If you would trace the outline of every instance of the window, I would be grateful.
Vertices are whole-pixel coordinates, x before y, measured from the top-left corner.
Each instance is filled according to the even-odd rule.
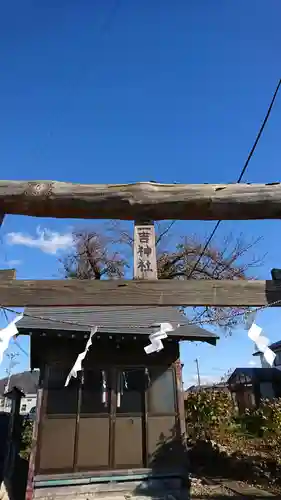
[[[76,414],[77,410],[78,396],[78,389],[79,383],[78,379],[71,378],[68,386],[66,388],[64,385],[69,372],[68,370],[55,367],[50,369],[49,369],[47,385],[48,390],[47,397],[47,404],[46,413],[49,415],[69,415]]]
[[[149,369],[149,376],[150,380],[149,385],[147,392],[148,396],[148,412],[152,414],[175,414],[175,393],[174,374],[172,370]]]
[[[81,415],[85,414],[108,413],[110,410],[110,405],[111,383],[108,372],[105,370],[85,370],[83,378],[81,400],[81,408],[80,413]]]
[[[116,413],[142,413],[144,409],[145,382],[144,369],[126,369],[123,371],[117,371],[117,384],[116,407]]]
[[[266,399],[274,399],[275,396],[273,388],[272,382],[261,382],[260,385],[260,390],[261,398]]]

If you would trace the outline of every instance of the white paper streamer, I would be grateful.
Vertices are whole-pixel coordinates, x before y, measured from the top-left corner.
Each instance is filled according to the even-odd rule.
[[[3,359],[4,353],[8,347],[9,345],[10,339],[14,336],[18,334],[18,330],[15,324],[23,318],[23,314],[18,314],[4,329],[0,330],[0,363],[1,365]]]
[[[67,378],[65,383],[65,387],[69,385],[70,380],[72,377],[77,378],[77,376],[78,372],[82,370],[82,362],[84,359],[92,343],[92,339],[93,335],[97,332],[97,327],[95,327],[91,329],[90,335],[85,347],[85,350],[81,353],[78,356]]]
[[[150,354],[154,352],[158,352],[163,349],[163,345],[162,340],[167,337],[167,332],[172,331],[174,330],[173,326],[169,323],[160,323],[160,329],[156,332],[153,333],[149,335],[150,344],[144,348],[146,354]]]
[[[264,357],[268,364],[272,367],[275,359],[276,355],[268,346],[270,342],[269,339],[262,335],[261,336],[262,328],[258,326],[253,322],[248,332],[248,337],[253,341],[254,341],[259,351],[262,352]]]
[[[102,403],[106,405],[107,403],[107,383],[106,374],[104,370],[102,372]]]

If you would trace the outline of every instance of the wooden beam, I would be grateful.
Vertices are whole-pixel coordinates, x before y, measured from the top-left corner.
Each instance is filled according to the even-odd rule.
[[[38,281],[12,280],[0,281],[0,306],[12,307],[31,306],[136,306],[200,306],[204,305],[217,306],[265,306],[279,299],[281,304],[281,282],[274,281],[214,280],[191,280],[185,281],[175,280],[141,281],[104,280],[100,281],[94,280],[42,280]]]
[[[8,280],[15,279],[16,277],[16,269],[6,269],[4,270],[0,270],[0,280]]]
[[[142,182],[125,185],[91,185],[75,184],[52,181],[0,181],[0,213],[29,215],[43,217],[97,219],[154,220],[174,219],[181,220],[220,220],[281,219],[281,184],[215,184],[211,185],[161,184],[150,182]]]

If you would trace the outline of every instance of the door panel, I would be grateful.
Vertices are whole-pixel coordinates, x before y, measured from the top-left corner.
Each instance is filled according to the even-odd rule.
[[[116,377],[116,415],[126,414],[133,415],[142,415],[144,408],[145,377],[144,373],[144,369],[131,368],[125,368],[118,371]]]
[[[129,467],[131,468],[136,467],[143,467],[143,445],[142,447],[143,438],[142,434],[143,432],[142,417],[121,417],[121,416],[116,419],[115,429],[114,458],[114,464],[116,468]]]
[[[81,417],[79,424],[79,434],[77,454],[77,469],[84,469],[89,470],[99,468],[105,468],[109,466],[109,417],[89,417],[91,418]]]
[[[75,433],[76,425],[76,418],[50,418],[44,420],[41,425],[40,454],[40,463],[39,465],[40,471],[63,470],[72,470],[74,458]]]
[[[147,398],[148,410],[149,414],[154,415],[168,415],[175,414],[176,410],[176,396],[174,374],[173,370],[168,370],[164,368],[152,368],[150,371],[150,383],[147,389]]]
[[[45,387],[42,405],[44,411],[39,426],[38,438],[39,440],[39,448],[38,467],[40,472],[46,471],[72,471],[73,469],[75,450],[75,440],[77,413],[78,395],[78,387],[79,383],[77,379],[71,379],[70,384],[66,387],[64,386],[68,371],[58,366],[52,366],[47,371],[47,379],[44,381]]]
[[[148,417],[147,429],[148,463],[149,466],[156,465],[162,465],[168,462],[172,451],[174,450],[175,422],[175,416],[159,416],[155,417]],[[174,461],[175,457],[173,455],[172,460]]]
[[[85,370],[81,388],[78,431],[76,468],[79,470],[91,470],[108,468],[110,463],[109,447],[111,419],[111,379],[109,371],[97,368],[93,370]]]
[[[148,467],[165,468],[176,467],[182,460],[182,456],[180,442],[179,421],[177,417],[176,390],[174,370],[163,367],[157,367],[150,370],[150,383],[147,389],[147,412],[148,410],[147,429]]]
[[[116,409],[114,431],[113,435],[114,447],[114,468],[120,468],[124,467],[128,468],[139,467],[144,467],[145,445],[144,423],[145,411],[145,400],[144,369],[128,368],[125,367],[117,371],[115,380],[116,392]]]

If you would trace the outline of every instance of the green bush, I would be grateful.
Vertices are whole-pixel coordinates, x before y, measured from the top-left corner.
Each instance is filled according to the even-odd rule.
[[[272,400],[262,400],[259,407],[254,409],[247,409],[243,416],[237,416],[232,400],[229,393],[201,390],[201,391],[188,393],[185,400],[186,422],[189,435],[197,438],[204,437],[210,437],[213,433],[219,429],[226,429],[230,432],[264,438],[268,440],[271,444],[281,443],[281,398]]]
[[[29,420],[25,420],[23,421],[22,430],[20,448],[20,457],[26,460],[29,460],[29,458],[31,450],[32,442],[33,426],[33,422]]]
[[[236,465],[245,463],[245,467],[253,463],[259,472],[255,472],[263,479],[270,474],[274,481],[280,481],[281,461],[281,399],[261,401],[259,408],[246,410],[245,414],[238,416],[229,394],[212,391],[202,391],[194,393],[188,393],[185,401],[187,432],[190,439],[190,449],[194,450],[193,461],[202,455],[202,462],[211,462],[218,454],[223,457],[222,464],[231,463],[224,460],[226,455],[232,462],[237,460]],[[213,458],[207,459],[206,454],[211,448],[214,452]]]
[[[242,415],[239,419],[241,426],[245,431],[255,436],[267,438],[272,442],[281,442],[281,399],[268,400],[262,400],[258,409],[247,409],[244,415]]]
[[[188,433],[190,437],[211,437],[213,431],[219,427],[223,427],[231,423],[235,414],[232,400],[229,394],[224,392],[202,390],[195,393],[188,393],[185,402],[186,421]]]

